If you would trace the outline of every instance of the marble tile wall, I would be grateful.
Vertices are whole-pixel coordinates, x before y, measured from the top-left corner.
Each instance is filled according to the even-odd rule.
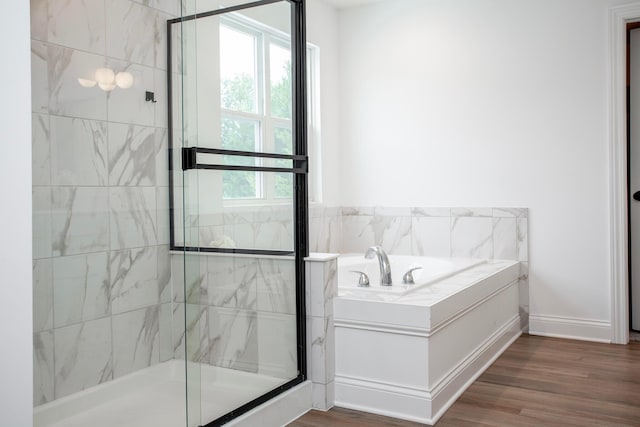
[[[293,258],[277,258],[215,254],[173,254],[171,262],[173,293],[173,311],[176,319],[186,315],[187,323],[186,333],[180,324],[173,329],[172,356],[217,366],[289,379],[297,376],[295,281],[295,264]]]
[[[337,293],[337,255],[321,254],[311,254],[306,261],[306,278],[307,290],[306,294],[307,332],[307,367],[308,377],[312,382],[312,402],[314,409],[327,410],[334,406],[335,394],[335,344],[333,308],[333,300]]]
[[[380,245],[390,254],[443,257],[465,257],[515,260],[520,261],[520,297],[521,325],[525,332],[528,328],[529,299],[528,274],[528,208],[406,207],[335,207],[313,206],[310,210],[310,251],[322,253],[364,253],[369,246]]]
[[[43,404],[173,357],[172,344],[172,307],[168,238],[167,112],[164,98],[156,104],[145,101],[145,91],[156,91],[156,98],[166,97],[166,55],[165,22],[179,13],[181,0],[31,0],[33,142],[34,404]],[[95,82],[91,88],[80,85],[96,79],[95,70],[104,67],[131,74],[133,81],[131,87],[104,91]]]

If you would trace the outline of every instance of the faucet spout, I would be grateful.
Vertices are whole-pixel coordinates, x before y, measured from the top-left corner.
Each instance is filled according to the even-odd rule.
[[[379,246],[373,246],[369,247],[365,253],[365,258],[370,259],[374,258],[374,256],[377,256],[380,268],[380,282],[381,286],[392,286],[391,270],[390,263],[387,255],[383,248]]]

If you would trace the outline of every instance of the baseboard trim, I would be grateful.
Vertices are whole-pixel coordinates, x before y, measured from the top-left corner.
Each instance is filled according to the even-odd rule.
[[[611,342],[611,323],[606,321],[546,315],[529,315],[529,334],[552,337],[587,341],[609,343]]]

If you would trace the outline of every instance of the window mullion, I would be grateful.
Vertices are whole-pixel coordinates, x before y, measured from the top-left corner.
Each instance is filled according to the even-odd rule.
[[[263,72],[264,82],[264,115],[263,138],[265,151],[271,152],[275,152],[274,148],[273,133],[273,126],[271,118],[271,86],[270,63],[270,45],[271,39],[270,35],[265,33],[263,38],[264,56],[264,60],[262,64],[264,73]],[[264,198],[268,200],[274,199],[274,192],[275,182],[273,173],[265,174],[266,182]]]

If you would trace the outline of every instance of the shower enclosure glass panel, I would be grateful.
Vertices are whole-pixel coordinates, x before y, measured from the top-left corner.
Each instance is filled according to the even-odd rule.
[[[174,282],[174,316],[183,316],[186,329],[176,350],[186,361],[188,426],[217,425],[242,413],[304,379],[304,322],[300,322],[303,281],[302,258],[305,254],[306,216],[306,151],[297,126],[304,114],[295,118],[294,85],[296,72],[303,76],[303,59],[295,58],[291,34],[297,6],[288,0],[250,2],[238,2],[224,9],[204,10],[193,8],[193,14],[169,21],[170,167],[171,240],[175,269],[182,267],[181,279]]]

